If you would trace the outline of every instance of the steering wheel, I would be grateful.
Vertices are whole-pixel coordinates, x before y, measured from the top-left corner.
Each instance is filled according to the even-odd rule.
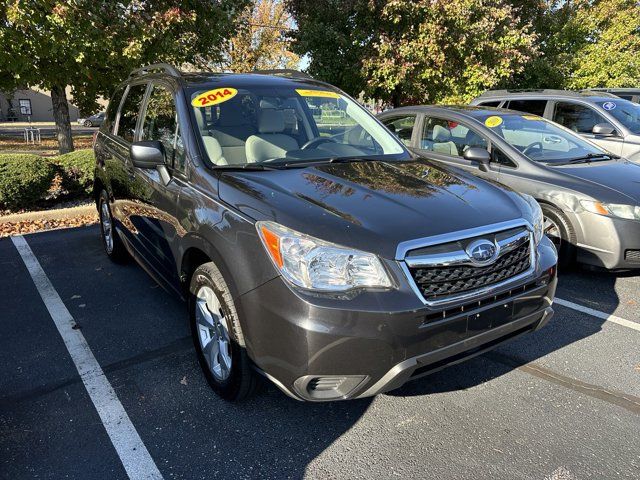
[[[327,137],[317,137],[307,141],[303,146],[302,144],[301,150],[305,150],[314,147],[316,147],[322,143],[330,142],[331,143],[338,143],[333,138]]]
[[[542,142],[538,141],[532,143],[525,148],[522,152],[526,156],[530,151],[535,149],[542,150],[543,150],[543,147]]]

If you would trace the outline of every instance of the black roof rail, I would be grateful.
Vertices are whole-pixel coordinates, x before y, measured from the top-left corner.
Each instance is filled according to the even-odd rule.
[[[135,69],[130,73],[129,78],[146,74],[150,73],[153,71],[161,71],[170,75],[174,77],[180,77],[181,73],[176,68],[171,65],[164,63],[158,63],[156,64],[152,64]]]
[[[254,70],[248,73],[268,75],[277,75],[296,78],[301,78],[312,79],[314,78],[306,73],[297,70],[289,69],[269,69],[261,70],[257,69],[259,70]]]

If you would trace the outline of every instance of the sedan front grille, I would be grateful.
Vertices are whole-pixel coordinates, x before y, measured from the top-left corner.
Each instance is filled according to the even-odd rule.
[[[478,267],[461,265],[446,267],[418,268],[410,269],[413,278],[424,297],[428,300],[435,300],[443,296],[453,295],[474,290],[501,282],[526,271],[530,265],[530,248],[528,242],[498,259],[495,263],[486,267]]]

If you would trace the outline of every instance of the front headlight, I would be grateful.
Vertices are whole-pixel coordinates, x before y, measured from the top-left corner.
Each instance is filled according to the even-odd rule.
[[[580,203],[587,211],[598,214],[612,216],[627,219],[636,220],[640,220],[640,206],[636,206],[619,204],[607,204],[595,201],[581,200]]]
[[[324,292],[341,292],[358,288],[392,288],[392,282],[378,257],[370,253],[339,246],[295,231],[273,222],[257,222],[256,226],[261,239],[268,254],[285,279],[297,286],[306,289]]]
[[[544,217],[540,206],[536,200],[530,195],[522,193],[522,196],[526,201],[529,205],[531,209],[531,219],[532,225],[534,229],[534,236],[535,244],[538,245],[542,239],[544,232]]]

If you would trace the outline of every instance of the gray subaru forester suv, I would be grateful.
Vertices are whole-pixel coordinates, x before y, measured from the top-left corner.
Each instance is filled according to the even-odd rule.
[[[366,110],[337,88],[290,71],[246,74],[182,73],[163,63],[134,71],[112,97],[103,126],[96,137],[95,195],[105,253],[116,262],[132,257],[162,285],[187,300],[194,343],[203,372],[213,389],[225,399],[238,400],[251,394],[261,376],[268,378],[287,394],[299,400],[322,401],[365,397],[397,388],[405,382],[469,358],[545,324],[552,315],[551,305],[556,286],[556,250],[542,232],[542,213],[535,201],[457,170],[451,170],[414,156]]]
[[[549,119],[587,138],[609,152],[640,164],[640,105],[607,92],[587,91],[578,92],[561,90],[496,90],[486,92],[472,101],[471,105],[505,108],[532,114]]]

